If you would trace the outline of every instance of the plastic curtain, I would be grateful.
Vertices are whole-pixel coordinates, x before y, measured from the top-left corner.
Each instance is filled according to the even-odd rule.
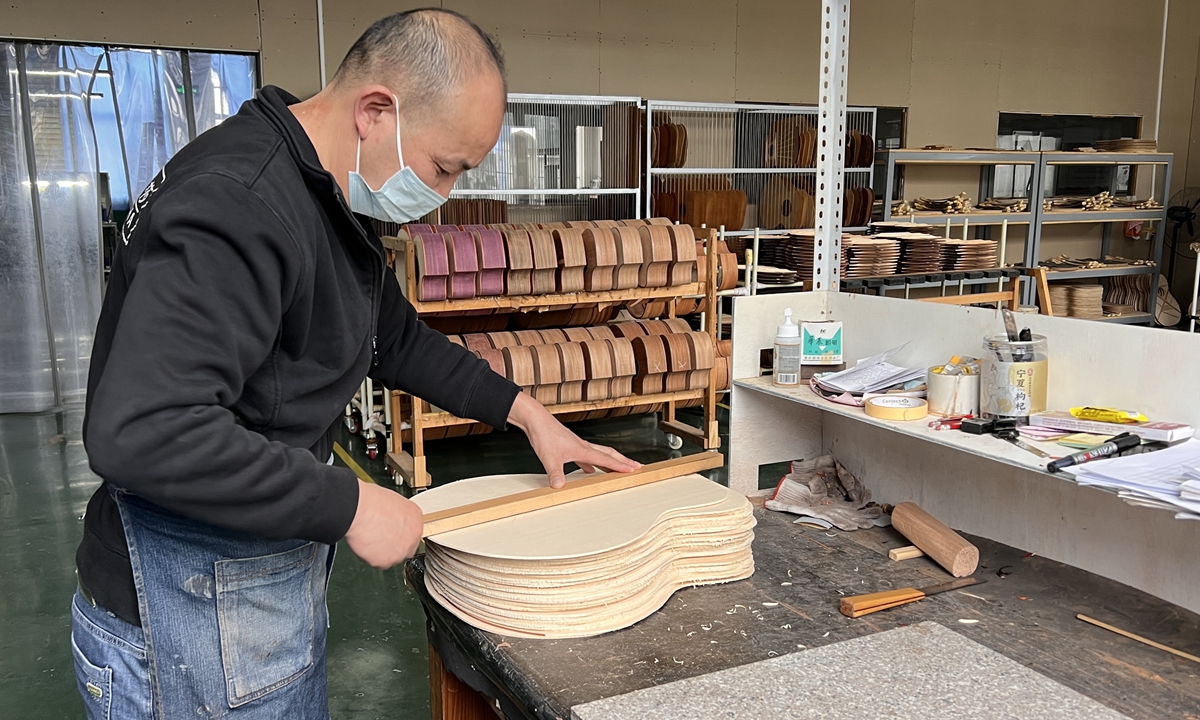
[[[30,175],[27,159],[15,44],[0,42],[0,68],[6,81],[0,84],[0,307],[4,310],[0,314],[0,412],[33,412],[55,406],[54,386],[38,257]]]
[[[196,131],[199,134],[214,127],[228,117],[237,112],[243,102],[253,97],[257,83],[255,62],[252,56],[189,51],[188,55],[190,68]]]
[[[43,275],[57,365],[61,403],[78,402],[84,400],[95,326],[100,309],[100,219],[96,146],[85,103],[95,58],[77,57],[73,48],[31,44],[26,46],[29,96],[40,203],[43,252]]]
[[[140,193],[173,155],[189,141],[188,123],[184,89],[181,52],[173,50],[113,48],[109,52],[128,164],[130,187],[134,197]]]

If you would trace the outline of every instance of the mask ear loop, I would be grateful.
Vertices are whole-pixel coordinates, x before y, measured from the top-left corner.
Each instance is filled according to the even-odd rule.
[[[396,129],[397,151],[400,168],[402,170],[404,165],[401,147],[400,132],[400,114],[398,97],[393,93],[393,98],[395,103],[396,115]]]

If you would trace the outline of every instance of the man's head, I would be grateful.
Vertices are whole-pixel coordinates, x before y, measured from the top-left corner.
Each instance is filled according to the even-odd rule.
[[[403,160],[427,185],[446,197],[460,173],[479,164],[496,143],[503,119],[506,96],[503,59],[494,40],[468,19],[454,12],[435,8],[409,11],[386,17],[371,25],[351,48],[326,91],[332,104],[345,110],[344,118],[351,121],[356,141],[361,140],[361,173],[372,188],[378,188],[399,169],[396,150],[396,122],[399,117]]]

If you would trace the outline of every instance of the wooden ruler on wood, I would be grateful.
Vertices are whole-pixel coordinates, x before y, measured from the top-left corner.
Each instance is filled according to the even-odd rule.
[[[521,514],[660,481],[722,466],[725,460],[719,452],[705,451],[673,459],[645,465],[639,470],[629,473],[605,473],[570,481],[561,489],[545,487],[435,512],[425,515],[423,538]]]

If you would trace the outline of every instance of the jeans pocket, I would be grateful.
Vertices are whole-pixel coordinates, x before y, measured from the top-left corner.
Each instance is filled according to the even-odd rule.
[[[113,672],[111,668],[98,666],[86,657],[80,649],[72,633],[71,643],[78,689],[85,705],[86,716],[88,720],[109,720],[112,700],[112,686]]]
[[[234,708],[257,699],[294,681],[313,666],[316,601],[323,600],[325,546],[310,542],[288,551],[254,558],[223,560],[215,562],[216,593],[221,653],[229,707]]]

